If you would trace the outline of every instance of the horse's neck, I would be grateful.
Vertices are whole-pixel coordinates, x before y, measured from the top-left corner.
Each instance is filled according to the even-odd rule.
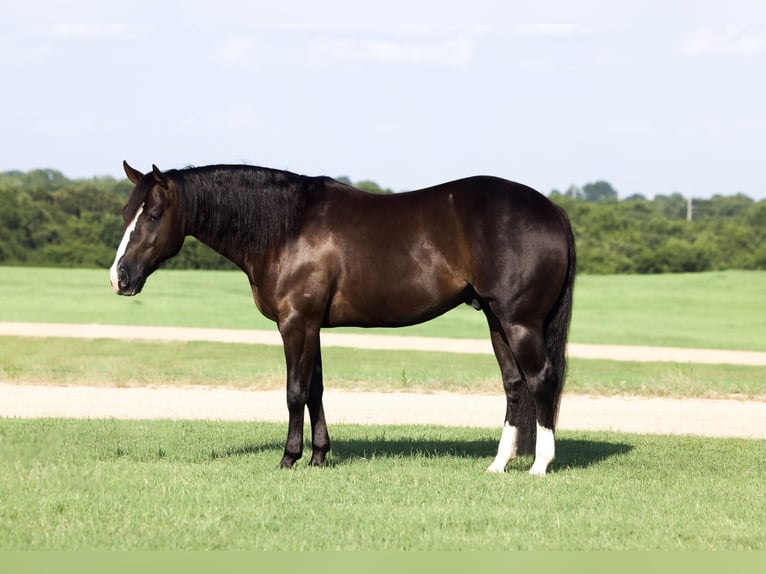
[[[243,265],[239,254],[224,242],[212,236],[212,234],[205,232],[199,232],[191,230],[186,234],[192,236],[200,242],[232,262],[236,265],[241,267]]]
[[[191,190],[198,193],[198,199],[188,207],[184,216],[185,235],[192,236],[200,242],[241,267],[240,254],[234,247],[227,234],[205,220],[204,210],[208,209],[199,204],[205,200],[203,193],[211,193],[201,190]]]
[[[248,205],[235,197],[226,186],[189,189],[184,217],[185,232],[228,259],[241,268],[246,269],[253,265],[253,260],[264,258],[271,249],[271,245],[280,242],[279,230],[284,224],[284,218],[273,215],[267,204],[260,205],[257,200]],[[255,195],[268,195],[270,188],[261,188]],[[272,214],[270,218],[263,215]]]
[[[192,236],[200,242],[227,259],[239,267],[243,269],[248,255],[242,251],[234,247],[231,242],[223,239],[221,235],[216,233],[212,230],[206,229],[202,226],[192,226],[192,228],[187,228],[187,235]]]

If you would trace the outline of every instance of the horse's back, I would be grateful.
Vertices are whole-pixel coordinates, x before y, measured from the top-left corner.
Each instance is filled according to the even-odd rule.
[[[471,263],[476,275],[479,266],[485,272],[500,265],[518,268],[522,266],[540,266],[550,263],[552,254],[566,260],[569,224],[565,213],[549,199],[531,187],[515,182],[491,176],[475,176],[412,192],[412,198],[423,197],[423,212],[433,214],[433,225],[429,226],[430,233],[459,238],[463,245],[462,252]]]
[[[379,220],[385,221],[395,219],[401,231],[406,232],[413,222],[427,220],[434,223],[428,231],[438,232],[445,228],[452,231],[454,224],[469,228],[478,225],[506,225],[512,222],[538,223],[544,225],[549,221],[559,226],[560,221],[556,206],[546,197],[532,188],[520,183],[492,176],[479,175],[456,180],[421,189],[393,194],[376,194],[365,192],[337,182],[329,197],[336,200],[333,206],[345,221],[376,225]]]
[[[530,288],[528,282],[544,273],[554,282],[564,276],[555,269],[547,269],[554,251],[565,258],[566,243],[557,209],[548,199],[529,187],[495,177],[475,176],[419,190],[391,195],[373,195],[338,184],[319,211],[311,233],[317,245],[322,245],[321,265],[335,270],[333,302],[329,314],[329,323],[370,325],[384,323],[391,325],[422,321],[440,314],[460,303],[514,296],[515,292]]]

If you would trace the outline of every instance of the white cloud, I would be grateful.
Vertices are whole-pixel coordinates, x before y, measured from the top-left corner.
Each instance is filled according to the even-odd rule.
[[[227,66],[235,66],[252,62],[255,58],[257,41],[254,37],[248,36],[239,36],[227,39],[218,49],[217,54],[219,61]]]
[[[553,23],[551,24],[524,24],[516,26],[515,29],[521,34],[529,36],[545,38],[570,38],[587,36],[588,32],[576,24],[563,23],[559,24]]]
[[[312,62],[321,65],[330,64],[334,62],[369,62],[387,64],[400,64],[429,67],[464,68],[470,65],[474,58],[475,52],[473,43],[465,37],[417,40],[397,38],[393,39],[364,40],[334,37],[324,37],[311,42],[309,46],[309,55]]]
[[[680,50],[683,55],[692,57],[710,55],[752,56],[766,53],[766,29],[755,31],[744,30],[735,25],[728,25],[723,28],[715,29],[707,26],[697,28],[684,37],[680,45]]]
[[[136,38],[144,34],[143,29],[125,24],[95,23],[59,23],[52,27],[51,34],[54,38],[74,40],[119,40]]]
[[[614,119],[607,124],[607,132],[613,135],[621,137],[636,137],[647,136],[653,133],[653,126],[647,119],[635,117],[622,117]]]

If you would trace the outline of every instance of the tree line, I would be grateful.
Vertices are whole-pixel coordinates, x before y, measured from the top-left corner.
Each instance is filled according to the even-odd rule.
[[[592,194],[593,187],[602,190],[610,186],[606,181],[592,187],[583,186],[581,194],[551,192],[551,198],[565,209],[570,216],[577,241],[578,267],[581,272],[597,274],[627,273],[632,274],[691,272],[732,269],[766,269],[766,200],[756,201],[742,194],[727,196],[717,195],[709,199],[687,199],[679,193],[656,196],[652,201],[637,195],[618,201],[616,194]]]
[[[638,195],[620,200],[609,182],[597,181],[580,187],[572,186],[564,192],[553,190],[549,197],[565,209],[571,218],[577,241],[579,272],[596,274],[689,272],[730,269],[766,269],[766,200],[756,201],[742,194],[689,201],[678,193],[656,196],[652,201]],[[123,228],[121,210],[133,186],[127,181],[105,177],[71,180],[56,170],[36,170],[28,172],[0,172],[0,265],[21,265],[107,268],[111,265]],[[232,269],[232,264],[192,238],[188,238],[181,252],[166,265],[172,268],[201,269]],[[354,184],[369,191],[391,193],[373,182],[366,180]],[[352,183],[348,178],[342,177],[344,183]]]

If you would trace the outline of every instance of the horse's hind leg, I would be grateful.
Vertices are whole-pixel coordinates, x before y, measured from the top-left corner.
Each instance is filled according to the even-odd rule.
[[[522,412],[522,394],[524,382],[533,398],[536,420],[535,460],[529,474],[544,475],[555,454],[554,428],[556,412],[556,389],[558,388],[555,371],[548,357],[541,322],[520,320],[506,310],[494,300],[485,311],[489,323],[494,349],[503,374],[503,380],[507,398],[507,408],[506,421],[496,459],[487,470],[491,472],[502,472],[505,465],[516,453],[519,446],[519,428],[528,427],[529,413]]]
[[[524,382],[502,328],[496,317],[486,310],[494,352],[500,368],[507,403],[503,429],[496,457],[486,471],[492,473],[503,473],[508,462],[516,457],[518,448],[519,412],[519,407],[521,388]]]
[[[556,414],[556,394],[557,384],[555,371],[548,357],[541,327],[535,327],[517,323],[511,325],[509,331],[509,340],[511,349],[535,402],[537,417],[537,428],[534,464],[530,470],[531,475],[545,475],[549,464],[555,457],[554,427]]]

